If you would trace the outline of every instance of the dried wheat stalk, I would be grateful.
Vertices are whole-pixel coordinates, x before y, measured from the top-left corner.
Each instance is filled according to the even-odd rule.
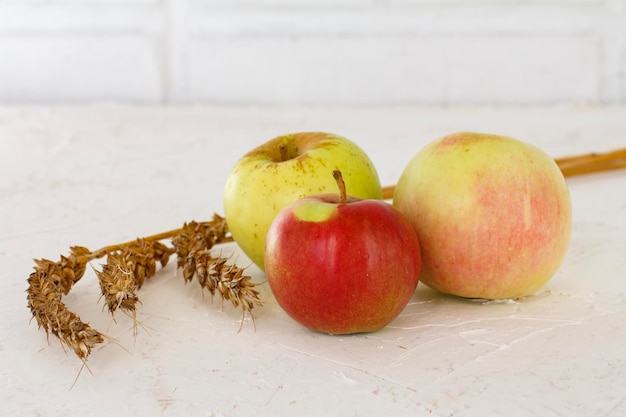
[[[251,309],[262,304],[249,276],[243,274],[244,269],[228,264],[226,258],[211,256],[211,248],[216,244],[232,241],[223,218],[216,214],[211,221],[186,223],[182,228],[129,242],[105,247],[93,252],[86,248],[78,246],[70,247],[70,256],[63,256],[56,262],[45,259],[35,260],[35,271],[28,277],[27,301],[33,317],[48,336],[52,334],[72,350],[84,362],[95,346],[109,339],[106,335],[92,328],[66,307],[62,299],[83,276],[89,262],[106,256],[106,263],[96,273],[105,303],[110,313],[114,314],[118,309],[135,318],[138,299],[136,292],[146,280],[156,274],[158,262],[163,268],[168,262],[171,254],[176,253],[179,268],[183,268],[183,275],[187,283],[195,276],[203,289],[207,288],[213,294],[217,293],[225,300],[242,309],[242,324],[246,312],[252,316]],[[159,241],[172,238],[173,247],[169,247]]]
[[[555,161],[565,177],[588,174],[626,168],[626,148],[603,153],[592,153],[568,157],[558,158]],[[395,189],[395,185],[382,187],[383,199],[392,199]]]
[[[565,176],[573,176],[619,169],[626,168],[626,149],[620,149],[609,152],[603,153],[592,153],[571,157],[567,157],[556,159],[557,164]]]

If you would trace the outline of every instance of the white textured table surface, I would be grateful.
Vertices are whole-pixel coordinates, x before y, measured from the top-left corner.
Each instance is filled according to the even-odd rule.
[[[208,220],[214,212],[221,213],[221,188],[232,165],[247,150],[275,136],[293,131],[322,130],[345,135],[358,143],[373,159],[384,184],[393,184],[412,155],[431,139],[463,129],[511,135],[541,147],[554,157],[626,147],[626,109],[573,107],[509,109],[441,108],[240,108],[206,107],[162,108],[103,105],[80,107],[0,107],[0,388],[0,415],[15,416],[283,416],[414,416],[626,416],[626,171],[568,178],[574,209],[573,236],[567,259],[553,279],[539,293],[518,301],[481,303],[443,296],[420,284],[408,307],[389,327],[377,333],[340,337],[309,332],[288,318],[273,300],[263,274],[253,266],[247,269],[259,286],[265,306],[255,310],[256,331],[249,318],[239,333],[241,311],[204,297],[196,283],[185,285],[173,261],[140,289],[139,334],[133,338],[132,321],[119,313],[115,323],[103,308],[95,275],[91,269],[63,301],[91,325],[119,341],[96,350],[73,387],[82,362],[29,321],[25,290],[35,257],[55,260],[73,244],[95,248],[175,228],[190,220]],[[220,247],[242,266],[250,264],[233,243]]]

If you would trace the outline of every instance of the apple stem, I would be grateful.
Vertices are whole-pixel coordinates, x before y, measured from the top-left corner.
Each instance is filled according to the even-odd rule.
[[[333,171],[333,176],[337,183],[340,193],[340,199],[342,204],[346,204],[347,202],[347,197],[346,186],[344,181],[340,170],[336,169],[334,170]]]
[[[286,161],[289,159],[289,155],[288,148],[287,144],[283,143],[282,143],[278,145],[278,147],[280,154],[281,161]]]

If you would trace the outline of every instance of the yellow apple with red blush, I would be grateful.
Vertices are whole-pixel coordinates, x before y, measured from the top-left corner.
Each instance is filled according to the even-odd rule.
[[[442,292],[468,298],[501,299],[522,297],[533,293],[546,284],[561,266],[568,249],[571,234],[572,212],[569,190],[563,175],[555,161],[542,150],[532,145],[509,137],[482,133],[462,132],[442,137],[428,144],[413,157],[399,179],[393,197],[393,205],[409,219],[418,234],[422,252],[422,269],[421,282]]]

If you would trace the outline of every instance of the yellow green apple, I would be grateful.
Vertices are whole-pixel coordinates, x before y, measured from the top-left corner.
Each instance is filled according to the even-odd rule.
[[[342,136],[323,132],[298,132],[277,137],[255,148],[238,160],[228,177],[224,188],[223,201],[224,213],[228,227],[234,239],[243,251],[255,264],[264,270],[264,249],[267,232],[276,215],[286,206],[306,196],[335,192],[338,186],[332,175],[333,170],[340,170],[352,196],[364,199],[382,199],[382,192],[378,174],[370,158],[357,144]]]
[[[439,291],[463,297],[493,299],[516,298],[531,294],[543,286],[556,272],[562,263],[568,249],[571,231],[572,213],[568,188],[561,171],[552,158],[539,148],[509,137],[481,133],[461,132],[442,137],[430,143],[416,154],[402,173],[394,192],[393,203],[409,220],[417,232],[421,246],[423,267],[420,281]]]

